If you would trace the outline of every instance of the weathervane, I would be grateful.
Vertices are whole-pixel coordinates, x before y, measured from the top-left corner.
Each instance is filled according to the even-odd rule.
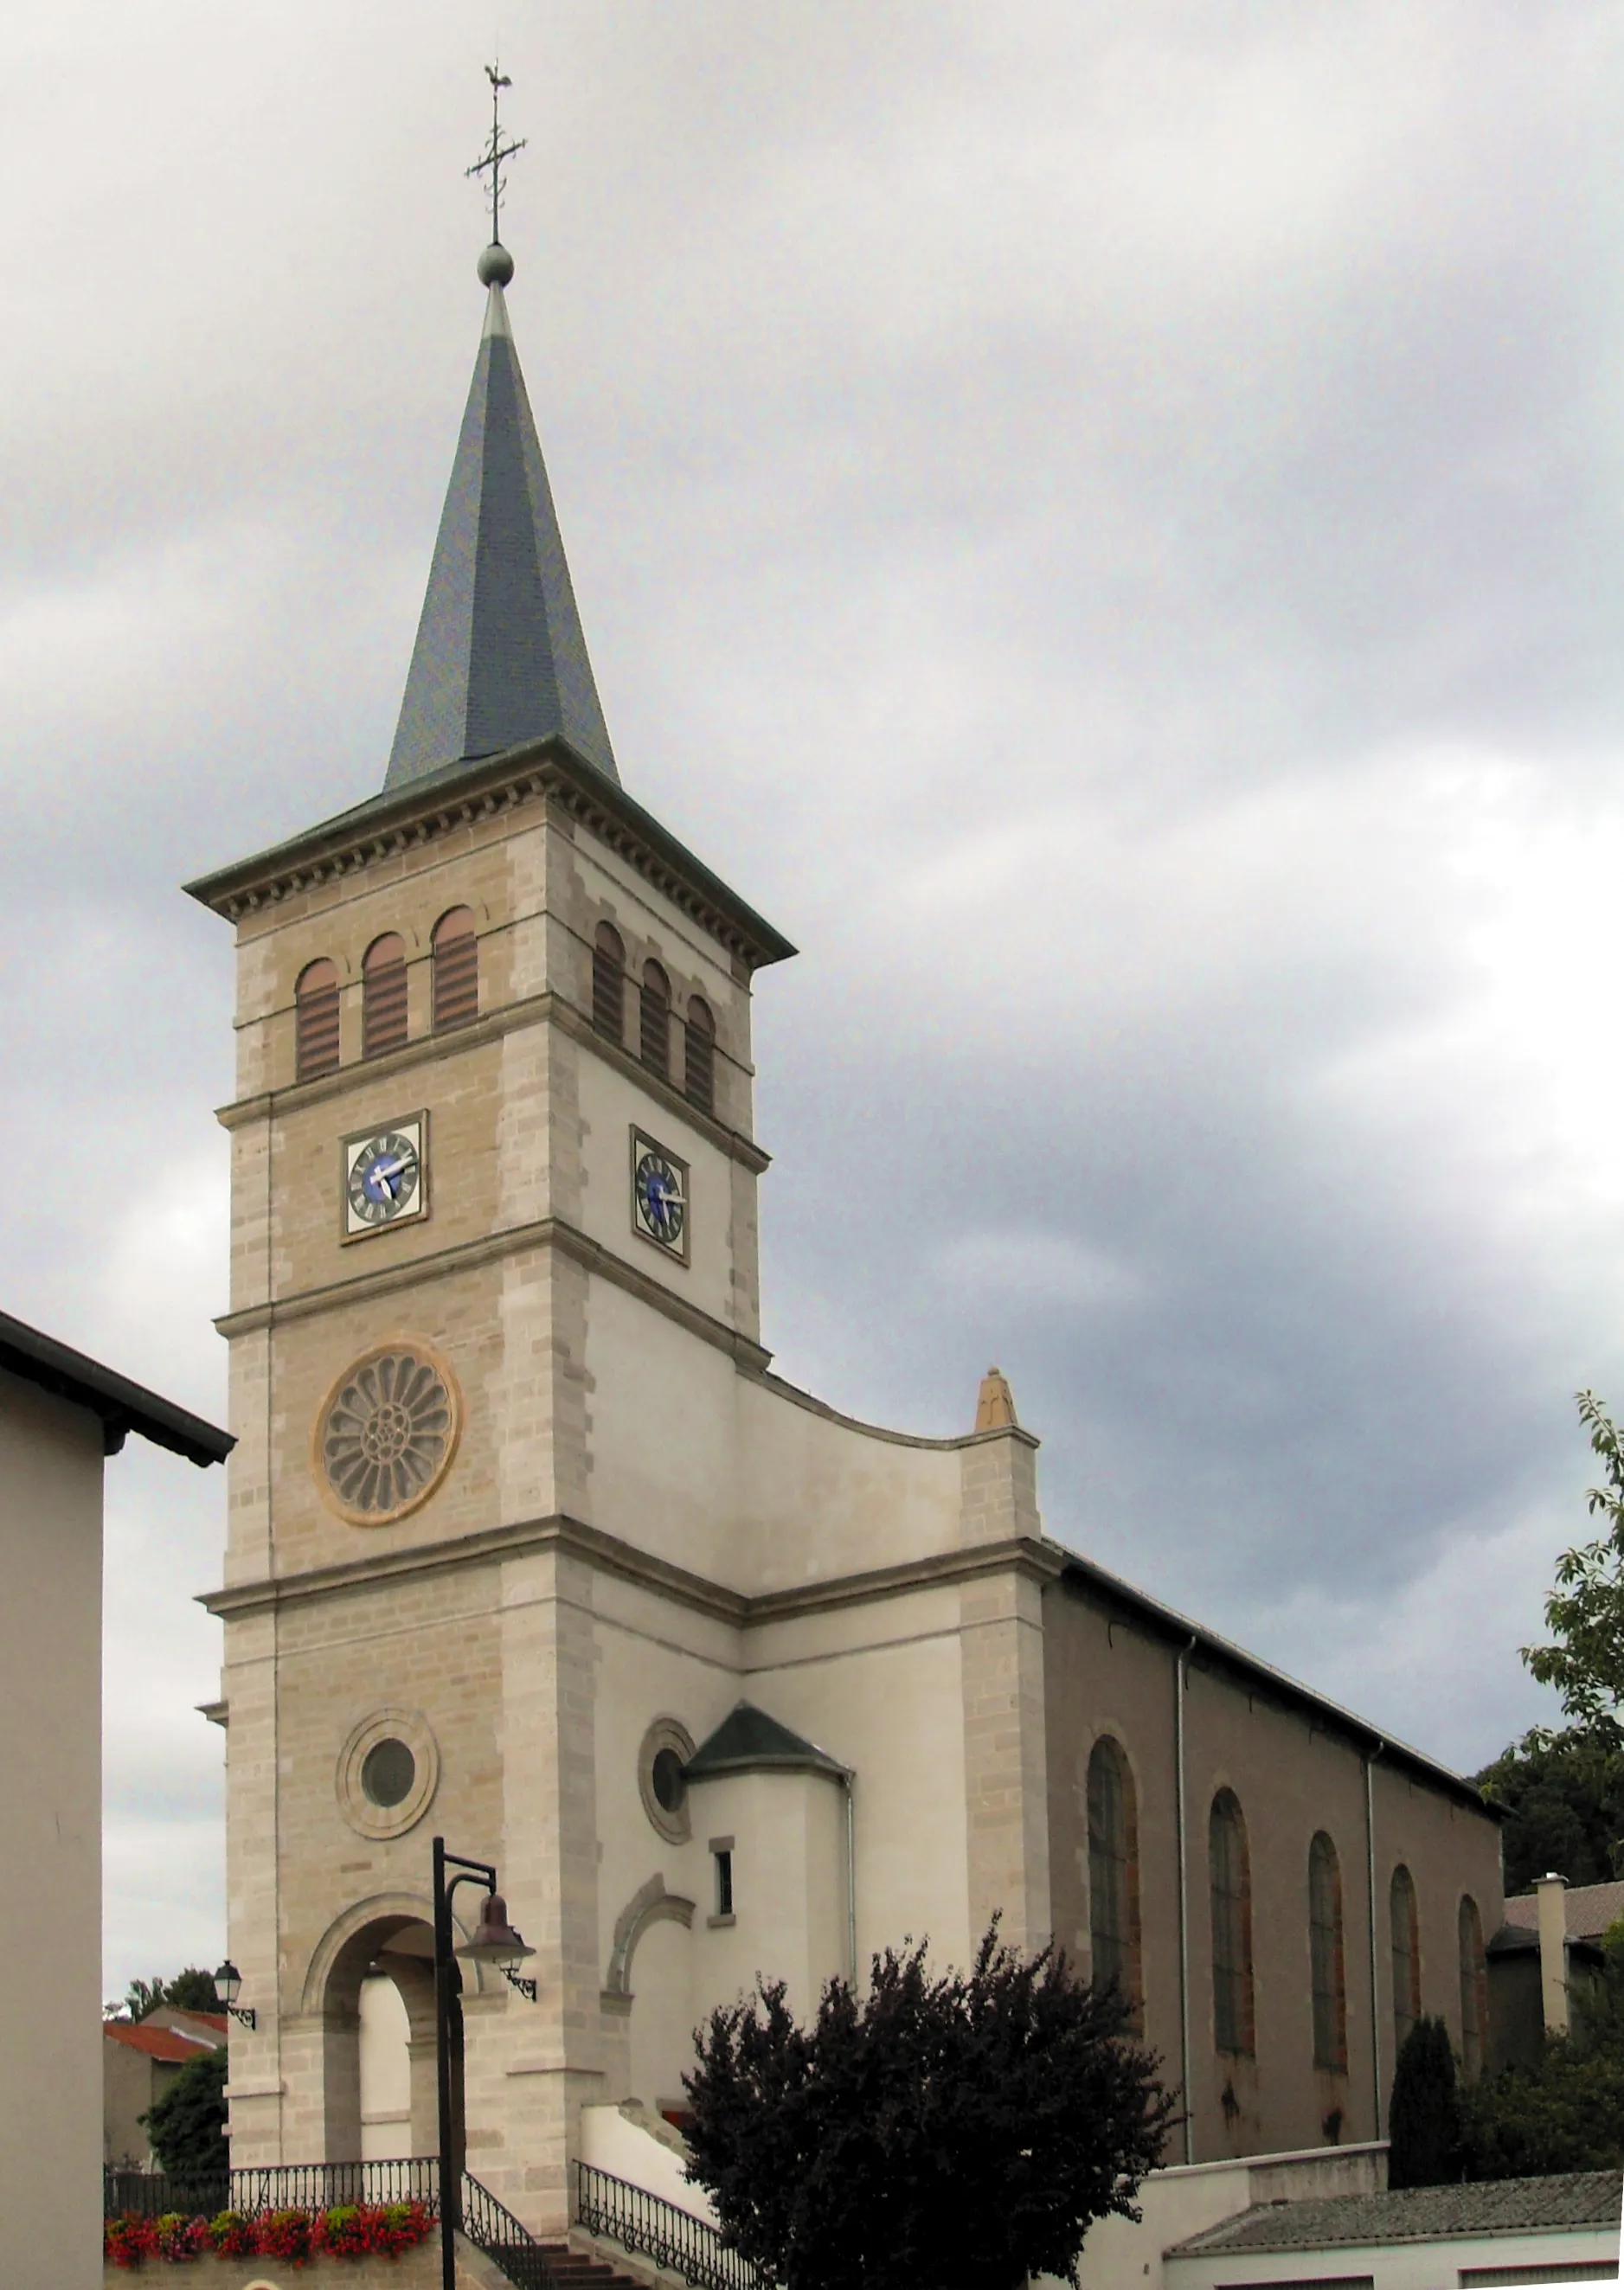
[[[525,147],[526,138],[503,143],[500,118],[500,92],[512,84],[510,79],[500,73],[499,61],[484,67],[492,88],[492,122],[488,146],[480,159],[465,172],[470,177],[490,174],[491,238],[492,245],[500,244],[500,215],[503,192],[501,172],[503,164]]]

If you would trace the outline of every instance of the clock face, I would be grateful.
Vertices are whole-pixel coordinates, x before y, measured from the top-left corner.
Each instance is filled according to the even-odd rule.
[[[344,1237],[354,1238],[427,1213],[427,1174],[425,1160],[426,1115],[420,1113],[347,1138],[341,1147]]]
[[[685,1263],[688,1253],[688,1165],[636,1129],[632,1134],[632,1219],[636,1232]]]

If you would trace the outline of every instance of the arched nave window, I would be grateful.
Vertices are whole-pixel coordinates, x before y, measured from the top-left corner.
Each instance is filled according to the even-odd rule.
[[[1389,1900],[1396,2054],[1421,2013],[1419,1920],[1415,1888],[1408,1868],[1400,1863],[1393,1872]]]
[[[436,1032],[470,1022],[478,1016],[478,948],[475,915],[468,907],[459,907],[443,916],[435,929],[432,944],[432,1021]]]
[[[322,958],[310,962],[300,974],[295,989],[296,1077],[300,1080],[337,1069],[340,1063],[340,992],[337,969],[332,959]]]
[[[363,980],[363,1030],[364,1055],[371,1058],[404,1044],[408,1035],[406,952],[404,941],[397,933],[389,933],[374,941],[364,956]]]
[[[1112,1737],[1101,1736],[1095,1743],[1089,1760],[1087,1783],[1091,1942],[1093,1981],[1100,1986],[1114,1981],[1129,2012],[1129,2024],[1136,2034],[1141,2029],[1137,1810],[1132,1774],[1123,1750]]]
[[[1252,2055],[1255,2048],[1254,1989],[1252,1938],[1252,1907],[1249,1856],[1244,1822],[1239,1803],[1233,1791],[1224,1788],[1213,1798],[1209,1819],[1209,1858],[1212,1922],[1214,2040],[1219,2052]]]
[[[1339,1861],[1332,1840],[1323,1831],[1315,1835],[1310,1846],[1308,1870],[1314,2054],[1316,2067],[1341,2073],[1347,2072],[1346,1999],[1342,1903]]]
[[[1487,2022],[1485,1957],[1480,1914],[1475,1902],[1469,1895],[1462,1897],[1459,1912],[1459,1939],[1462,2067],[1468,2078],[1480,2075],[1484,2063],[1484,2034]]]

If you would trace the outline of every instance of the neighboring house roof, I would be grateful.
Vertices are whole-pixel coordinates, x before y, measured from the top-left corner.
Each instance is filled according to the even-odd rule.
[[[1568,1936],[1598,1940],[1624,1913],[1624,1880],[1580,1886],[1567,1886],[1564,1898]],[[1506,1899],[1505,1917],[1509,1926],[1538,1930],[1538,1895],[1532,1893]]]
[[[1612,2226],[1620,2223],[1624,2173],[1614,2169],[1268,2204],[1253,2207],[1179,2244],[1164,2254],[1169,2257],[1318,2249]]]
[[[146,2014],[140,2025],[168,2028],[183,2033],[191,2032],[216,2035],[224,2042],[229,2035],[229,2020],[223,2011],[207,2011],[162,2004]]]
[[[498,278],[491,281],[485,323],[445,500],[385,785],[391,789],[460,762],[490,757],[529,741],[558,734],[613,782],[618,773],[579,615],[549,484]]]
[[[203,2032],[190,2034],[171,2028],[118,2022],[103,2022],[104,2037],[161,2062],[185,2062],[221,2048],[221,2044]]]
[[[816,1771],[844,1778],[848,1770],[828,1755],[748,1701],[740,1701],[688,1761],[684,1770],[690,1782],[735,1773],[764,1770]]]
[[[0,1367],[99,1416],[103,1427],[103,1453],[117,1453],[131,1430],[202,1467],[224,1461],[236,1443],[231,1436],[108,1368],[6,1314],[0,1312]]]
[[[1516,1957],[1537,1957],[1540,1950],[1538,1930],[1524,1925],[1506,1923],[1489,1941],[1485,1953],[1496,1961]],[[1599,1969],[1606,1963],[1606,1950],[1597,1942],[1581,1935],[1569,1934],[1565,1950],[1571,1962]]]

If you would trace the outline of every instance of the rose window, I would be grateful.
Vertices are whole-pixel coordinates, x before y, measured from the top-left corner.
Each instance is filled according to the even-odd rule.
[[[449,1366],[424,1342],[404,1340],[371,1351],[349,1368],[331,1391],[318,1421],[316,1442],[317,1470],[336,1509],[356,1524],[380,1524],[400,1517],[428,1498],[449,1467],[460,1428],[458,1398]]]

